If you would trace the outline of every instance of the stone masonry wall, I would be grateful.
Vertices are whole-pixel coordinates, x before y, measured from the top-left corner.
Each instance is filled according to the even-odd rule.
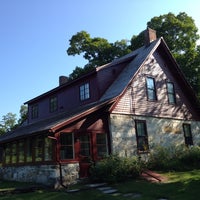
[[[135,130],[135,120],[145,120],[146,122],[148,137],[149,147],[151,151],[155,145],[163,145],[161,146],[174,145],[185,144],[184,137],[183,129],[182,127],[183,123],[188,123],[191,125],[191,129],[193,138],[194,145],[200,145],[200,122],[194,121],[169,119],[150,117],[144,117],[128,115],[118,114],[111,114],[110,119],[111,140],[111,144],[112,152],[120,155],[121,156],[129,156],[136,155],[137,153],[136,131]]]
[[[35,166],[37,165],[33,165],[31,166],[16,166],[4,167],[0,167],[0,178],[6,180],[25,182],[39,183],[56,188],[57,188],[61,187],[60,178],[60,169],[59,165],[41,165]],[[62,169],[62,173],[63,185],[68,185],[74,183],[79,177],[79,163],[75,163],[71,164],[62,164],[61,169]]]

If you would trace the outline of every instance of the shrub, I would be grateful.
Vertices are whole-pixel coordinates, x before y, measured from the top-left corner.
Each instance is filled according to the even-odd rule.
[[[198,168],[200,167],[200,148],[198,147],[193,147],[187,148],[186,146],[180,145],[178,146],[170,146],[166,147],[160,146],[155,147],[153,151],[150,154],[149,159],[147,164],[148,168],[154,169],[157,170],[174,170],[178,171],[183,170]]]
[[[185,166],[187,170],[188,169],[195,168],[195,169],[200,168],[200,147],[196,146],[193,147],[189,148],[188,149],[188,150],[184,152],[180,158],[180,160],[183,166]]]
[[[138,177],[141,172],[142,167],[142,163],[139,161],[137,157],[133,157],[129,158],[125,157],[120,157],[117,155],[110,155],[101,160],[91,167],[90,172],[90,177],[92,181],[114,182],[117,182],[122,181],[130,177]]]

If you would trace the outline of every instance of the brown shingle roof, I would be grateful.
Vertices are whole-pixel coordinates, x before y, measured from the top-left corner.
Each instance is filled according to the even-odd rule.
[[[42,132],[53,132],[57,130],[60,126],[66,125],[87,115],[97,110],[105,107],[109,105],[114,101],[112,100],[108,100],[110,101],[100,101],[96,102],[83,106],[79,107],[75,109],[70,112],[64,112],[53,117],[48,118],[35,123],[30,124],[22,126],[13,131],[3,134],[0,138],[0,143],[2,143],[10,140],[16,138],[27,137],[31,135],[35,135]]]

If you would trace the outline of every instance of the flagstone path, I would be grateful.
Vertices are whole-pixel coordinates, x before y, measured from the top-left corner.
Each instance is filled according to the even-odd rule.
[[[142,194],[138,193],[124,193],[126,194],[121,193],[115,188],[107,185],[107,183],[98,183],[96,184],[88,184],[84,185],[88,188],[91,188],[96,189],[102,192],[102,193],[114,196],[121,196],[126,197],[130,199],[137,199],[139,200],[142,196]],[[148,181],[155,182],[165,182],[166,180],[166,178],[161,176],[161,175],[156,173],[149,170],[145,170],[141,175],[141,179],[142,178]],[[160,198],[156,200],[169,200],[166,198]],[[77,192],[77,189],[76,191],[72,191],[71,189],[71,192]],[[70,190],[68,191],[69,193],[70,191]]]

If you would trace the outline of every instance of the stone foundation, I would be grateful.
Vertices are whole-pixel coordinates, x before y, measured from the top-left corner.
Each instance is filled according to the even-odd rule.
[[[79,163],[74,163],[72,164],[62,164],[61,166],[62,172],[62,182],[61,184],[60,170],[60,166],[58,165],[44,165],[20,166],[0,167],[0,178],[6,180],[23,182],[27,182],[38,183],[42,184],[56,188],[62,187],[62,184],[66,186],[75,183],[79,177]]]

